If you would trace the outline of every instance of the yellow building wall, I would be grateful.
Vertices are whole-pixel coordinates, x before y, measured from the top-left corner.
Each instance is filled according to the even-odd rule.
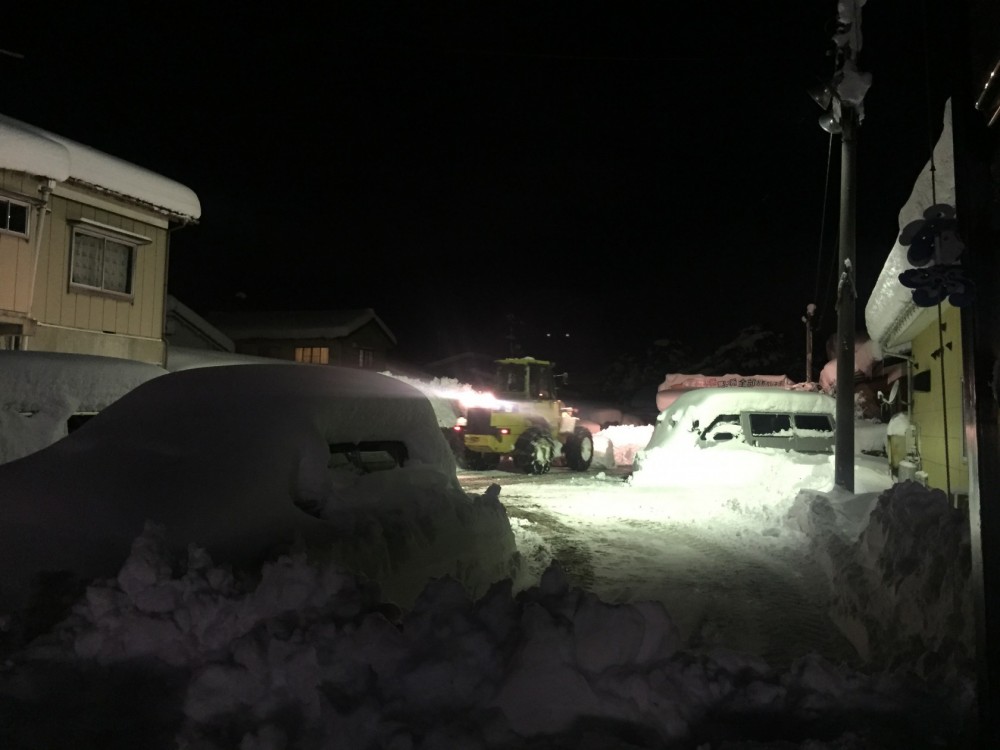
[[[914,376],[925,371],[930,377],[930,391],[913,391],[912,419],[917,428],[917,440],[922,470],[926,472],[929,486],[947,491],[949,482],[952,494],[967,494],[969,485],[969,471],[964,440],[963,399],[963,358],[962,353],[960,311],[947,303],[941,304],[941,326],[936,320],[913,340]],[[944,388],[942,393],[942,363]]]

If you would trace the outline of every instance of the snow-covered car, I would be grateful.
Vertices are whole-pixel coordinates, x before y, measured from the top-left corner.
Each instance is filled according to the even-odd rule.
[[[683,393],[659,414],[647,446],[636,453],[631,481],[633,485],[660,486],[722,485],[739,486],[767,484],[771,481],[787,483],[789,464],[798,466],[799,487],[819,489],[828,484],[832,473],[835,438],[836,399],[824,393],[765,387],[761,388],[701,388]],[[856,471],[882,473],[885,469],[885,461],[858,455]]]
[[[103,409],[142,383],[165,374],[167,370],[156,365],[113,357],[65,353],[26,351],[0,351],[0,464],[22,457],[48,446],[67,435]]]
[[[351,367],[250,365],[207,367],[168,373],[136,387],[65,438],[44,449],[0,467],[0,606],[6,591],[40,572],[69,570],[80,576],[113,575],[148,522],[164,528],[169,546],[180,551],[195,543],[217,560],[237,565],[255,565],[264,557],[297,545],[345,562],[382,583],[398,604],[418,592],[428,568],[436,575],[460,574],[484,550],[497,552],[497,559],[516,553],[509,524],[500,502],[479,505],[460,489],[453,455],[439,428],[431,405],[419,390],[395,378]],[[417,516],[427,535],[418,539],[395,528]],[[430,556],[430,566],[413,564],[424,553]]]

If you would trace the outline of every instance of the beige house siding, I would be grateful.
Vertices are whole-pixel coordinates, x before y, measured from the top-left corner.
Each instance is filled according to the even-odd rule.
[[[0,231],[0,348],[105,355],[164,365],[167,356],[164,334],[168,248],[171,230],[197,222],[202,212],[199,199],[189,188],[163,176],[42,129],[0,114],[0,193],[30,206],[26,236]],[[81,270],[89,284],[72,285],[73,239],[77,225],[83,230],[131,245],[130,267],[124,266],[124,253],[102,247],[99,240],[82,249],[90,268]]]
[[[0,316],[5,312],[14,312],[26,314],[29,302],[32,271],[34,223],[36,212],[32,209],[29,216],[28,238],[5,232],[0,232]],[[40,180],[25,174],[0,168],[0,193],[3,197],[31,204],[38,202]]]
[[[918,451],[921,457],[921,467],[927,474],[928,485],[946,491],[950,482],[952,494],[967,494],[969,486],[969,473],[965,450],[963,410],[963,368],[960,311],[946,303],[942,305],[943,341],[945,346],[942,350],[937,321],[920,332],[912,341],[912,355],[915,361],[914,375],[924,372],[930,373],[930,391],[913,391],[912,419],[917,428]],[[942,401],[942,361],[944,368],[944,400]],[[940,358],[931,356],[940,349]],[[947,423],[947,455],[946,450],[945,429]]]
[[[94,195],[93,206],[82,189],[57,187],[50,200],[40,243],[37,271],[31,273],[35,238],[25,239],[4,233],[0,238],[0,311],[7,310],[35,323],[33,334],[25,339],[25,349],[117,356],[157,364],[163,364],[165,352],[162,336],[164,315],[168,233],[166,221],[162,217],[150,215],[146,221],[138,220],[135,208],[122,204],[119,208],[109,196]],[[151,239],[148,244],[139,244],[135,250],[131,300],[97,292],[76,290],[70,287],[71,245],[73,222],[82,219]],[[38,195],[39,180],[3,169],[2,189],[9,194]],[[37,211],[36,207],[32,212],[29,232],[36,227]],[[35,280],[34,298],[30,294],[32,276]]]

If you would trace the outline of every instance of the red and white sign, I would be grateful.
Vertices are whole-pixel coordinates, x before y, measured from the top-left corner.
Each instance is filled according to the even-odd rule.
[[[689,390],[701,388],[721,388],[730,387],[737,388],[760,387],[792,388],[796,383],[784,375],[754,375],[750,376],[735,374],[728,374],[720,376],[709,376],[698,374],[690,374],[668,373],[665,380],[658,388],[656,400],[658,410],[662,411],[668,406],[682,393]]]

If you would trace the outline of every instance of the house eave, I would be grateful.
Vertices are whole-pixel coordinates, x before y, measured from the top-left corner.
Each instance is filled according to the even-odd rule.
[[[66,182],[70,185],[85,189],[165,217],[167,220],[185,225],[198,224],[198,217],[176,211],[99,185],[75,178],[69,178]]]

